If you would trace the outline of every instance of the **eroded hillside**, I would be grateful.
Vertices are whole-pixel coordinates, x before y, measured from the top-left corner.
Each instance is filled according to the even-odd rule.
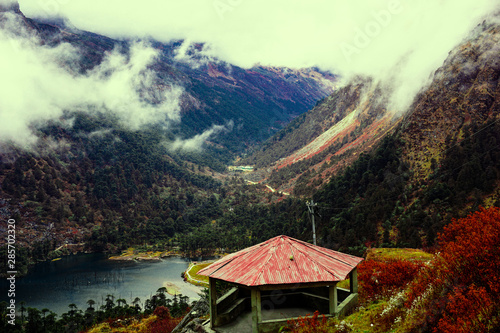
[[[264,144],[262,149],[241,162],[256,165],[260,171],[245,176],[250,180],[260,180],[267,179],[271,186],[286,192],[292,192],[296,195],[308,195],[338,172],[356,160],[361,152],[370,150],[382,138],[393,130],[397,121],[393,119],[392,112],[386,109],[386,101],[379,85],[368,79],[358,78],[345,87],[339,89],[319,103],[309,112],[295,119],[290,125]]]
[[[309,112],[295,119],[291,124],[265,143],[261,149],[242,161],[243,164],[255,165],[259,170],[244,176],[249,180],[265,182],[279,190],[301,196],[310,194],[356,160],[361,152],[370,152],[384,136],[392,133],[399,135],[403,144],[401,159],[411,169],[413,185],[429,178],[452,148],[467,137],[475,135],[489,121],[496,121],[499,116],[500,91],[499,82],[500,73],[499,42],[499,25],[493,19],[478,26],[467,38],[465,42],[450,52],[448,59],[434,74],[432,81],[415,99],[406,115],[401,118],[399,110],[387,109],[387,95],[382,87],[367,79],[356,79],[327,97]]]

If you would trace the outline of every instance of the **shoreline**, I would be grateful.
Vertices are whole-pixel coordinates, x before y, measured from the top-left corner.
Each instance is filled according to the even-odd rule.
[[[217,260],[207,260],[205,261],[197,262],[195,261],[191,262],[185,272],[183,273],[184,281],[196,286],[209,288],[208,277],[198,275],[197,272],[203,268],[208,266]]]
[[[149,262],[158,262],[165,258],[176,257],[186,258],[192,261],[199,257],[191,257],[177,250],[161,251],[142,251],[135,253],[135,248],[131,247],[121,253],[111,253],[107,251],[98,252],[86,250],[82,250],[85,243],[81,243],[77,244],[65,244],[52,251],[45,260],[30,261],[27,265],[26,271],[18,271],[16,275],[17,278],[22,278],[29,274],[33,266],[41,263],[61,260],[62,258],[75,255],[85,254],[101,253],[107,255],[107,260],[116,261],[126,261]],[[8,277],[7,273],[0,272],[0,278],[4,278]]]
[[[155,251],[139,251],[133,247],[129,247],[127,250],[123,251],[119,254],[110,255],[107,260],[118,261],[159,261],[164,258],[172,257],[176,257],[191,258],[177,250]]]

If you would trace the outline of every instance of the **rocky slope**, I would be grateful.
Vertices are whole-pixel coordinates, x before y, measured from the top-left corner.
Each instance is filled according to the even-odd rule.
[[[294,120],[291,124],[265,143],[262,149],[241,162],[248,164],[255,164],[260,171],[246,175],[250,180],[261,180],[266,177],[270,184],[285,192],[293,191],[297,195],[311,194],[315,188],[326,182],[334,175],[355,160],[361,152],[370,150],[379,140],[392,131],[397,122],[387,110],[379,87],[371,80],[364,78],[358,78],[320,102],[310,111]]]
[[[250,180],[267,182],[279,189],[301,195],[310,195],[321,185],[327,182],[336,174],[357,159],[360,153],[369,151],[387,134],[395,133],[402,137],[402,159],[412,169],[414,181],[427,179],[454,144],[462,141],[472,125],[476,131],[489,121],[499,118],[499,30],[498,20],[486,21],[475,29],[462,45],[453,50],[443,65],[435,72],[432,83],[419,94],[404,117],[395,117],[393,110],[387,110],[383,90],[368,79],[356,79],[326,98],[309,112],[294,120],[291,124],[265,143],[262,149],[241,162],[257,166],[260,170],[246,176]]]
[[[411,110],[405,117],[401,128],[402,138],[405,143],[403,156],[414,171],[414,178],[419,179],[427,179],[432,171],[431,164],[439,164],[450,147],[463,140],[469,127],[476,127],[476,131],[490,120],[496,122],[500,117],[500,25],[485,22],[472,31],[469,40],[452,51],[442,67],[437,70],[434,76],[434,80],[430,87],[416,99]]]

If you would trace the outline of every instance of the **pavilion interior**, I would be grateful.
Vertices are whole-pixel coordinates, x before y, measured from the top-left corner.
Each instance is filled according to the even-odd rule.
[[[261,299],[262,323],[272,327],[273,323],[279,325],[291,319],[301,316],[313,315],[316,310],[321,314],[328,316],[330,315],[329,286],[317,287],[300,287],[289,289],[265,290],[261,290]],[[217,317],[216,330],[219,332],[233,332],[251,330],[252,320],[251,293],[251,289],[235,285],[228,292],[217,300]],[[346,302],[352,294],[349,290],[341,288],[337,288],[338,311],[342,311],[342,304],[347,305],[352,302]]]

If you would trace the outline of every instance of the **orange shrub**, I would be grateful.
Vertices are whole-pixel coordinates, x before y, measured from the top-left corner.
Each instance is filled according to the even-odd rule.
[[[386,296],[400,290],[413,280],[415,276],[423,266],[423,263],[406,260],[391,259],[386,261],[368,260],[364,261],[359,265],[358,274],[360,289],[360,295],[367,299],[372,299],[378,296]]]
[[[489,209],[483,209],[464,218],[452,221],[438,237],[438,248],[440,252],[432,266],[417,278],[410,288],[406,304],[407,308],[416,308],[415,304],[420,303],[419,308],[426,309],[427,313],[420,316],[427,327],[434,327],[432,332],[497,332],[500,326],[500,208],[493,207]]]

